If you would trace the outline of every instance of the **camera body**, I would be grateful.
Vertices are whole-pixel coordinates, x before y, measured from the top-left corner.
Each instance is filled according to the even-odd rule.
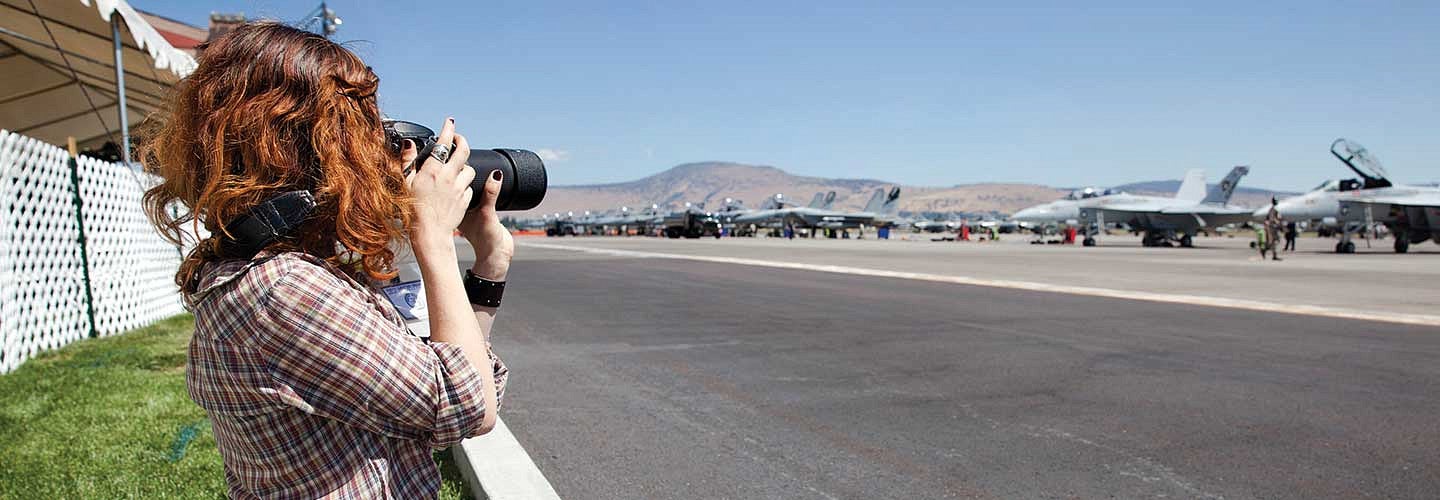
[[[477,195],[472,198],[470,209],[476,208],[480,202],[479,192],[483,190],[484,184],[494,170],[502,171],[502,186],[496,204],[496,209],[502,211],[528,210],[537,206],[542,202],[548,187],[548,177],[542,160],[534,152],[518,149],[497,148],[493,149],[471,149],[466,163],[476,170],[476,178],[471,184]],[[413,141],[418,149],[417,163],[422,163],[429,155],[437,140],[433,130],[417,123],[398,120],[385,120],[384,125],[386,135],[392,149],[399,152],[405,139]]]

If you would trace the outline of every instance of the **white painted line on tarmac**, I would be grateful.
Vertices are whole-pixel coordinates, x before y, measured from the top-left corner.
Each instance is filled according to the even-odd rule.
[[[987,279],[964,276],[907,272],[844,266],[788,262],[732,257],[689,255],[526,242],[521,245],[529,247],[623,257],[685,260],[844,274],[1002,288],[1181,304],[1370,321],[1440,327],[1440,316],[1408,313],[1370,311],[1301,304],[1291,304],[1207,296],[1123,290],[1096,287],[1061,285],[1026,281]]]

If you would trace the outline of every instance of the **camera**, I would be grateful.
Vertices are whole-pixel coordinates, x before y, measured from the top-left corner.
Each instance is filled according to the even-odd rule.
[[[548,179],[544,165],[539,156],[529,150],[498,148],[494,149],[471,149],[466,163],[475,169],[477,175],[470,185],[476,194],[468,207],[473,210],[480,204],[484,183],[494,170],[502,171],[502,185],[496,204],[496,209],[502,211],[528,210],[537,206],[542,202],[548,188]],[[399,152],[405,139],[413,141],[418,149],[417,164],[423,162],[429,155],[437,140],[432,129],[413,122],[398,120],[385,120],[384,125],[385,133],[393,151]]]

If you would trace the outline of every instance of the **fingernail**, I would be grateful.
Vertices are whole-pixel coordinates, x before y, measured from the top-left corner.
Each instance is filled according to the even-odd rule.
[[[501,170],[494,170],[493,172],[492,170],[491,178],[496,181],[498,181],[502,180],[503,175]]]

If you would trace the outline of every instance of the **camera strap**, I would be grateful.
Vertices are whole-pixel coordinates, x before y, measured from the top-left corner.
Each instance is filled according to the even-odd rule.
[[[250,259],[266,247],[278,240],[290,236],[306,219],[317,205],[310,191],[301,190],[287,192],[263,202],[245,214],[227,224],[225,230],[230,234],[221,238],[220,252],[223,256],[245,259]]]

